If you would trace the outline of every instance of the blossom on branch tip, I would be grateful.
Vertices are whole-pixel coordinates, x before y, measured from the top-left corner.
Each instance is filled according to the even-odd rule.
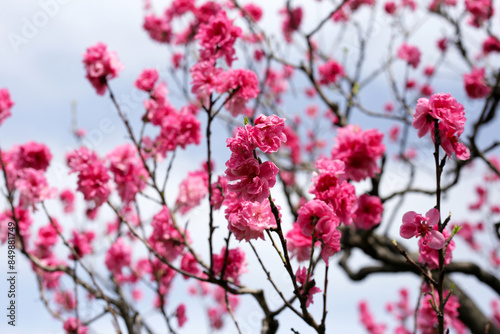
[[[408,64],[414,68],[417,68],[420,62],[421,54],[421,53],[418,48],[418,47],[410,45],[406,43],[404,43],[398,48],[397,53],[397,57],[401,59],[406,61]]]
[[[109,52],[105,44],[99,42],[93,46],[89,47],[84,55],[83,64],[84,62],[86,73],[86,78],[88,79],[99,95],[104,95],[107,88],[107,80],[117,77],[119,72],[123,69],[123,64],[120,63],[115,52]]]
[[[439,223],[440,218],[440,214],[438,210],[433,208],[427,212],[425,217],[413,211],[406,212],[402,218],[403,223],[400,228],[400,234],[402,238],[409,239],[415,236],[416,237],[421,237],[424,244],[433,249],[441,249],[445,243],[445,239],[442,233],[432,228]]]
[[[9,117],[11,116],[10,108],[14,105],[10,97],[9,91],[5,88],[1,88],[3,89],[0,89],[0,125]]]

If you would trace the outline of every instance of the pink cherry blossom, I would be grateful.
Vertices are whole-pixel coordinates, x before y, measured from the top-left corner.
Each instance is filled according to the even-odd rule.
[[[10,110],[14,104],[11,99],[10,96],[9,92],[6,88],[2,88],[1,90],[0,88],[0,126],[9,116],[10,118],[11,114]]]
[[[183,256],[181,260],[180,269],[184,271],[193,275],[198,276],[201,272],[197,261],[195,257],[191,253],[187,252],[183,255]],[[190,276],[184,275],[183,276],[184,279],[188,279],[189,277]]]
[[[363,325],[369,334],[381,334],[385,333],[386,328],[386,324],[378,324],[376,323],[373,315],[369,309],[368,302],[363,300],[359,304],[360,320]]]
[[[397,142],[400,132],[401,129],[400,129],[399,125],[393,125],[389,130],[389,138],[391,142]]]
[[[12,150],[13,157],[15,168],[18,169],[32,168],[33,169],[42,171],[46,171],[50,164],[52,157],[52,155],[49,149],[46,145],[30,141],[23,145],[15,146]]]
[[[227,207],[225,211],[225,216],[228,221],[228,228],[234,235],[237,240],[242,240],[251,241],[249,240],[260,238],[264,241],[264,230],[272,228],[276,228],[276,220],[273,214],[268,200],[265,200],[261,203],[258,202],[242,201],[234,196],[231,192],[224,202]]]
[[[17,225],[21,234],[25,240],[28,240],[30,236],[30,228],[33,223],[33,219],[30,215],[30,211],[24,208],[23,209],[21,205],[14,208],[14,216],[13,214],[13,210],[9,208],[2,212],[0,212],[0,241],[2,244],[6,242],[8,234],[8,223],[14,221],[13,216],[17,217]]]
[[[73,230],[71,239],[69,239],[69,243],[75,251],[79,259],[84,256],[93,252],[92,246],[91,244],[95,237],[95,233],[92,231],[84,231],[80,232],[75,230]],[[69,257],[70,259],[75,260],[74,254],[70,254]]]
[[[249,134],[254,143],[265,153],[273,153],[278,150],[282,142],[286,142],[287,138],[283,132],[285,127],[285,119],[279,117],[275,115],[268,116],[260,115],[254,120],[254,126],[249,128]]]
[[[418,47],[410,45],[406,43],[403,43],[398,49],[397,53],[397,57],[403,60],[407,61],[408,65],[412,66],[413,68],[417,68],[420,62],[421,53],[418,48]]]
[[[493,3],[492,5],[492,0],[465,0],[465,5],[466,9],[471,15],[469,22],[473,26],[479,28],[484,22],[488,20],[493,16],[494,12]]]
[[[492,36],[488,36],[484,41],[482,46],[482,50],[484,55],[487,55],[492,52],[500,52],[500,42],[496,37]]]
[[[320,84],[327,85],[335,83],[339,77],[344,77],[345,75],[344,69],[342,65],[337,62],[333,60],[329,60],[318,68],[320,79]]]
[[[187,146],[192,144],[199,145],[201,138],[201,124],[194,114],[182,109],[180,112],[172,112],[163,118],[161,126],[161,132],[158,138],[161,142],[160,152],[172,151],[179,147],[183,149]]]
[[[248,5],[243,6],[244,11],[256,22],[260,21],[260,18],[261,20],[263,14],[262,9],[258,6],[252,3],[246,4]]]
[[[130,245],[126,244],[123,238],[119,237],[111,246],[108,250],[106,254],[105,261],[106,266],[114,275],[121,274],[124,267],[129,267],[131,263],[131,258],[132,248]]]
[[[190,70],[192,79],[191,86],[191,92],[199,98],[203,99],[208,97],[222,85],[222,77],[221,75],[223,71],[221,68],[216,68],[215,63],[211,60],[207,60],[205,61],[201,61],[195,64]]]
[[[426,294],[422,294],[420,302],[420,307],[418,310],[417,323],[417,327],[421,332],[423,334],[435,334],[438,321],[436,314],[429,300],[432,298],[428,294],[431,294],[430,288],[426,285],[424,290]],[[451,294],[444,307],[444,327],[447,328],[453,327],[457,333],[465,333],[465,328],[463,323],[459,319],[459,312],[460,304],[458,299],[455,295]],[[445,290],[443,295],[447,296],[450,291]],[[435,290],[434,300],[439,300]]]
[[[311,284],[311,277],[309,277],[309,281],[307,281],[307,271],[306,267],[299,267],[297,270],[296,275],[296,279],[297,283],[301,284],[300,290],[303,295],[305,293],[305,289],[308,284]],[[316,286],[313,286],[308,288],[307,292],[306,301],[306,307],[309,307],[310,304],[313,304],[313,295],[321,292],[321,289]]]
[[[75,197],[74,193],[71,190],[67,189],[65,190],[64,190],[60,193],[59,198],[63,205],[65,214],[66,213],[72,213],[74,210],[74,205]]]
[[[72,152],[68,153],[66,157],[67,163],[71,170],[71,173],[78,172],[78,186],[77,190],[81,192],[84,196],[85,200],[92,202],[94,210],[106,202],[111,192],[110,186],[108,182],[111,178],[108,174],[108,170],[104,165],[95,152],[89,151],[85,146],[79,149]]]
[[[418,243],[419,247],[419,256],[418,261],[428,265],[430,269],[437,269],[439,266],[439,253],[438,249],[433,248],[424,238],[420,238]],[[446,250],[444,265],[448,265],[452,259],[452,252],[455,248],[455,244],[453,240],[451,240]],[[445,229],[442,234],[444,240],[449,239],[450,233]],[[432,230],[438,233],[437,229],[437,225],[435,225]]]
[[[365,229],[367,230],[381,223],[382,218],[383,206],[380,198],[376,196],[372,196],[364,194],[358,198],[358,202],[357,209],[354,214],[354,217],[353,221],[356,227],[360,229]]]
[[[68,317],[68,318],[64,323],[63,327],[66,332],[66,333],[77,334],[87,334],[88,330],[88,328],[82,324],[80,320],[74,317]]]
[[[374,177],[376,173],[380,173],[380,169],[377,164],[377,160],[382,157],[385,151],[385,147],[382,142],[383,138],[383,134],[376,129],[363,131],[359,126],[351,124],[339,129],[335,140],[336,142],[331,152],[332,158],[342,160],[345,164],[345,169],[347,177],[355,181],[360,181],[368,177]]]
[[[227,250],[227,258],[226,255],[226,247],[223,247],[220,254],[213,254],[213,270],[216,275],[220,275],[222,273],[222,269],[225,265],[224,277],[222,278],[238,285],[241,275],[247,272],[247,264],[244,251],[239,248],[231,249]]]
[[[212,183],[211,187],[212,189],[212,193],[211,204],[215,210],[218,210],[222,206],[224,199],[227,194],[227,188],[228,180],[223,176],[218,176],[218,178],[216,182]]]
[[[387,14],[392,15],[396,12],[397,8],[397,6],[395,2],[393,1],[387,1],[384,5],[384,9]]]
[[[300,28],[303,16],[303,11],[301,7],[292,8],[288,9],[286,8],[279,11],[280,14],[285,15],[285,17],[282,23],[282,31],[286,41],[291,44],[292,40],[292,33],[296,31]]]
[[[175,314],[175,315],[177,319],[179,328],[182,328],[185,323],[187,320],[185,313],[186,313],[186,307],[184,303],[181,303],[177,308]]]
[[[255,72],[245,69],[231,69],[222,73],[220,77],[221,83],[217,88],[217,92],[222,93],[228,92],[230,96],[229,100],[225,103],[225,108],[235,117],[238,115],[246,113],[246,104],[248,101],[257,97],[260,91],[259,86],[259,82]]]
[[[62,290],[63,291],[60,290],[55,292],[55,297],[54,295],[55,303],[59,305],[62,311],[68,312],[74,310],[76,306],[76,300],[72,292],[67,290],[66,291]]]
[[[182,215],[186,213],[200,204],[202,199],[208,194],[208,175],[207,171],[202,169],[193,172],[189,172],[186,178],[182,180],[179,186],[179,191],[178,196],[176,201],[176,205],[179,209]]]
[[[84,62],[86,73],[86,78],[88,79],[99,95],[105,95],[107,84],[107,80],[117,77],[119,72],[123,69],[123,65],[119,61],[115,52],[109,52],[106,45],[102,43],[98,43],[93,46],[89,47],[84,55],[83,64]]]
[[[15,187],[19,190],[20,196],[20,200],[24,208],[31,206],[35,209],[35,205],[47,199],[51,198],[55,195],[56,189],[48,186],[45,176],[41,170],[36,170],[32,168],[26,168],[18,172],[19,178],[15,182]]]
[[[487,81],[485,79],[485,68],[479,68],[473,67],[472,72],[464,75],[464,83],[466,92],[469,97],[474,99],[479,98],[483,98],[489,95],[491,91],[491,89],[488,85]]]
[[[425,217],[413,211],[410,211],[404,214],[403,219],[403,223],[400,228],[400,234],[402,238],[409,239],[415,236],[416,237],[421,237],[424,244],[433,249],[441,249],[445,243],[445,239],[442,233],[432,228],[439,223],[440,218],[440,214],[438,210],[433,208],[427,212]]]
[[[146,180],[150,177],[140,157],[138,156],[137,149],[130,144],[126,144],[117,147],[107,155],[107,158],[110,163],[109,170],[113,173],[118,192],[123,202],[128,203],[135,200],[136,194],[144,189],[146,185]]]
[[[165,16],[159,17],[153,14],[148,14],[150,15],[145,16],[143,27],[148,33],[151,38],[156,41],[162,43],[169,43],[172,37],[172,29],[170,24],[170,20]]]
[[[205,24],[201,25],[195,38],[198,39],[201,47],[200,53],[202,60],[214,60],[218,58],[224,57],[228,65],[231,66],[235,56],[234,44],[237,38],[242,35],[242,29],[234,25],[232,21],[227,18],[226,11],[220,11]]]
[[[287,246],[288,251],[292,254],[292,257],[296,257],[298,262],[306,261],[310,259],[312,240],[311,235],[307,236],[303,234],[302,229],[299,224],[295,222],[293,225],[293,229],[286,234]]]
[[[182,229],[177,230],[173,224],[168,207],[165,206],[154,216],[151,223],[153,230],[148,240],[149,243],[153,249],[169,261],[173,261],[179,257],[184,251],[184,237],[180,232],[185,233]],[[186,234],[186,239],[190,239]]]
[[[154,88],[155,84],[159,77],[158,71],[155,69],[144,69],[138,77],[135,82],[135,86],[139,89],[148,92],[152,90]]]

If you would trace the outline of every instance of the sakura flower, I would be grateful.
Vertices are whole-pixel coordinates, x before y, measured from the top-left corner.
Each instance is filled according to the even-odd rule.
[[[213,269],[215,274],[219,276],[222,272],[222,268],[225,266],[224,276],[223,279],[228,280],[238,285],[241,274],[248,272],[247,271],[247,264],[244,252],[240,248],[230,249],[227,252],[227,257],[226,254],[226,247],[223,247],[220,254],[213,254]]]
[[[258,6],[252,3],[246,4],[248,5],[243,6],[244,11],[256,22],[260,21],[261,18],[263,14],[262,9]]]
[[[148,92],[152,90],[159,76],[158,71],[155,69],[144,69],[136,80],[135,82],[135,86],[139,89]]]
[[[96,45],[89,47],[84,55],[83,61],[87,73],[86,76],[99,95],[105,95],[107,84],[107,80],[117,77],[119,72],[123,69],[123,65],[119,61],[115,52],[109,52],[106,45],[102,43],[97,43]]]
[[[79,259],[86,255],[92,253],[92,248],[91,243],[95,237],[95,233],[91,231],[85,231],[81,232],[74,230],[72,233],[72,237],[69,241],[69,243],[72,247]],[[73,260],[76,259],[74,254],[70,254],[69,258]]]
[[[425,286],[424,290],[426,293],[421,295],[420,308],[418,309],[417,328],[424,334],[435,334],[438,321],[436,314],[430,301],[432,297],[430,296],[431,292],[429,287]],[[455,295],[451,294],[444,307],[444,327],[447,328],[453,327],[457,333],[465,333],[465,326],[459,319],[459,312],[460,304],[458,299]],[[447,296],[450,291],[445,290],[443,295]],[[435,290],[434,300],[439,300]]]
[[[49,149],[46,145],[30,141],[23,145],[14,147],[12,151],[13,151],[13,158],[16,169],[21,169],[30,168],[42,171],[46,171],[50,164],[51,158],[52,160],[52,155]]]
[[[417,47],[409,45],[410,44],[404,43],[398,48],[397,54],[398,58],[402,59],[407,61],[408,65],[412,66],[413,68],[417,68],[420,62],[421,53]]]
[[[18,173],[19,177],[15,182],[15,187],[19,190],[20,194],[20,199],[23,204],[24,209],[31,206],[35,209],[35,204],[39,203],[47,199],[52,198],[55,193],[55,188],[50,188],[42,171],[31,168],[27,168],[22,170]]]
[[[199,205],[201,201],[208,193],[208,175],[207,171],[202,169],[193,172],[189,172],[186,178],[182,180],[179,186],[179,193],[175,204],[179,207],[181,214],[184,214],[188,212],[193,208]]]
[[[311,277],[309,277],[309,281],[307,281],[307,271],[306,267],[300,267],[297,269],[296,276],[296,281],[302,285],[300,288],[302,294],[306,292],[306,286],[312,284]],[[310,286],[307,288],[306,307],[310,307],[308,306],[313,303],[313,295],[317,293],[321,292],[321,289],[315,286],[310,287]]]
[[[487,81],[485,79],[485,69],[483,68],[479,69],[473,66],[472,72],[468,74],[464,74],[464,83],[467,94],[470,98],[483,98],[489,95],[491,91],[491,89],[488,85]]]
[[[186,313],[186,307],[184,303],[181,303],[177,308],[175,314],[178,322],[178,326],[181,328],[187,320],[185,313]]]
[[[88,328],[82,324],[80,320],[74,317],[68,317],[68,318],[64,323],[63,327],[66,332],[66,333],[77,334],[87,334],[88,330]]]
[[[336,82],[339,77],[344,77],[345,75],[344,69],[342,65],[333,60],[328,60],[325,64],[321,65],[318,69],[320,77],[320,83],[324,85],[328,85]]]
[[[221,85],[216,89],[220,93],[228,92],[230,96],[229,100],[225,103],[225,108],[235,117],[240,114],[246,114],[246,104],[248,101],[257,97],[260,91],[259,86],[259,82],[255,73],[255,72],[245,69],[231,69],[225,72],[220,75]]]
[[[445,243],[445,239],[442,233],[432,228],[440,221],[440,214],[438,210],[433,208],[427,212],[425,217],[412,211],[407,212],[403,217],[403,223],[400,228],[400,234],[402,238],[409,239],[415,236],[416,237],[421,237],[424,244],[433,249],[441,249]]]
[[[3,89],[0,89],[0,125],[9,117],[11,116],[10,108],[14,105],[10,97],[9,91],[5,88],[1,88]]]
[[[362,301],[359,303],[360,319],[360,320],[368,332],[368,333],[373,334],[381,334],[385,333],[386,325],[382,324],[378,324],[376,323],[373,315],[369,309],[368,303],[366,301]]]
[[[122,268],[130,266],[131,262],[131,258],[132,248],[130,245],[126,244],[123,238],[119,237],[112,245],[107,251],[105,259],[105,263],[107,267],[114,275],[121,274]]]
[[[286,15],[282,23],[282,31],[287,42],[290,43],[292,42],[292,33],[298,30],[302,22],[303,12],[301,7],[292,8],[288,9],[287,8],[280,10],[280,14]]]
[[[154,40],[161,43],[169,43],[172,37],[172,30],[169,19],[165,16],[159,17],[153,14],[145,16],[145,20],[143,24],[143,28],[147,31],[150,37]]]
[[[293,229],[286,234],[287,246],[288,251],[292,254],[292,257],[296,257],[298,262],[306,261],[310,259],[312,239],[310,235],[308,236],[304,235],[300,226],[300,225],[295,222],[293,225]]]
[[[353,221],[356,227],[362,229],[369,229],[380,224],[382,218],[383,206],[380,198],[376,196],[370,196],[366,194],[362,194],[358,199],[358,204],[357,209],[354,213],[355,217]]]
[[[283,133],[285,126],[285,119],[277,117],[276,115],[272,115],[268,117],[264,115],[260,115],[255,119],[254,126],[249,129],[249,134],[254,143],[265,153],[274,153],[279,149],[281,142],[286,142],[287,139],[285,134]]]
[[[418,243],[419,247],[419,256],[418,261],[422,263],[427,264],[431,270],[439,268],[439,251],[431,246],[424,238],[420,238]],[[455,247],[455,244],[453,240],[451,240],[446,250],[444,265],[448,265],[452,259],[452,253]],[[442,234],[445,240],[449,238],[450,233],[445,229]],[[438,226],[436,224],[432,230],[439,233],[437,230]]]
[[[228,207],[225,211],[225,216],[228,221],[228,228],[234,235],[237,240],[242,240],[251,241],[249,240],[260,238],[264,240],[264,230],[272,228],[276,228],[276,220],[273,214],[268,200],[265,200],[261,203],[257,202],[243,201],[235,197],[233,193],[229,193],[229,195],[223,203]]]
[[[194,256],[190,252],[186,252],[183,256],[181,260],[181,262],[180,269],[186,272],[196,276],[200,274],[200,269],[198,265],[198,263]],[[187,279],[190,277],[188,276],[183,274],[183,279]]]
[[[484,41],[482,46],[482,50],[484,55],[487,55],[492,52],[500,52],[500,42],[496,37],[492,36],[488,36]]]
[[[374,177],[380,170],[377,164],[377,160],[382,157],[385,151],[385,147],[382,142],[383,138],[383,134],[376,129],[363,131],[358,125],[348,125],[339,129],[337,134],[336,143],[331,152],[332,158],[342,160],[345,164],[345,169],[347,177],[355,181],[360,181],[367,177]]]
[[[471,15],[469,22],[472,26],[479,28],[484,22],[488,20],[493,16],[494,12],[493,3],[492,5],[492,0],[465,0],[465,5],[466,9]]]
[[[235,50],[233,46],[237,38],[242,36],[242,29],[232,24],[234,22],[228,19],[225,11],[220,11],[208,21],[208,23],[201,25],[195,38],[200,41],[200,55],[203,60],[214,60],[223,56],[230,67],[235,57]]]
[[[171,218],[169,209],[165,206],[153,217],[151,224],[153,228],[151,235],[148,239],[148,241],[152,248],[161,255],[165,257],[169,261],[173,261],[179,257],[184,251],[184,238],[182,235],[174,226]],[[188,236],[185,237],[189,240]],[[182,228],[180,232],[183,232]]]

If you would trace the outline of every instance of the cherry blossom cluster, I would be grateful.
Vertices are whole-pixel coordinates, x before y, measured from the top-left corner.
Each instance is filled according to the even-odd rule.
[[[118,73],[123,69],[123,65],[119,61],[115,52],[111,52],[107,50],[107,46],[103,43],[100,42],[88,48],[83,56],[83,62],[85,66],[86,74],[86,78],[88,79],[99,95],[105,95],[107,88],[107,80],[117,77]]]
[[[454,152],[458,160],[467,160],[470,156],[470,151],[459,139],[464,131],[466,119],[463,105],[459,103],[449,94],[440,93],[432,95],[429,99],[425,98],[418,99],[413,121],[414,128],[418,130],[418,136],[421,138],[430,132],[432,140],[436,143],[436,136],[439,136],[439,144],[450,158]],[[435,131],[435,123],[438,122],[438,131]]]

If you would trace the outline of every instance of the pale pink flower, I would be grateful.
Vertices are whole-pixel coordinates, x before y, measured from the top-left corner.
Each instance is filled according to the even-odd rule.
[[[109,52],[106,45],[102,43],[97,43],[96,45],[89,47],[84,55],[83,63],[84,63],[86,71],[86,78],[88,79],[99,95],[105,95],[107,84],[107,80],[117,77],[119,72],[123,69],[123,65],[119,61],[115,52]]]
[[[491,89],[488,85],[487,81],[485,79],[485,68],[479,68],[473,67],[472,72],[468,74],[464,74],[464,84],[466,92],[469,97],[474,99],[479,98],[483,98],[487,96],[491,93]]]
[[[0,89],[0,125],[9,117],[11,116],[10,108],[14,105],[10,97],[9,91],[5,88],[1,88],[3,89]]]
[[[400,228],[400,234],[402,238],[409,239],[415,236],[416,237],[421,237],[424,244],[433,249],[441,249],[445,243],[445,239],[442,233],[432,228],[439,223],[440,218],[440,214],[438,210],[433,208],[427,212],[425,217],[413,211],[410,211],[404,214],[403,219],[403,223]]]
[[[397,53],[397,57],[401,59],[406,61],[408,64],[414,68],[417,68],[420,62],[421,53],[418,48],[418,47],[410,45],[406,43],[403,43],[398,49]]]
[[[158,71],[155,69],[144,69],[138,77],[135,82],[135,86],[139,89],[148,92],[154,89],[155,84],[159,77]]]

